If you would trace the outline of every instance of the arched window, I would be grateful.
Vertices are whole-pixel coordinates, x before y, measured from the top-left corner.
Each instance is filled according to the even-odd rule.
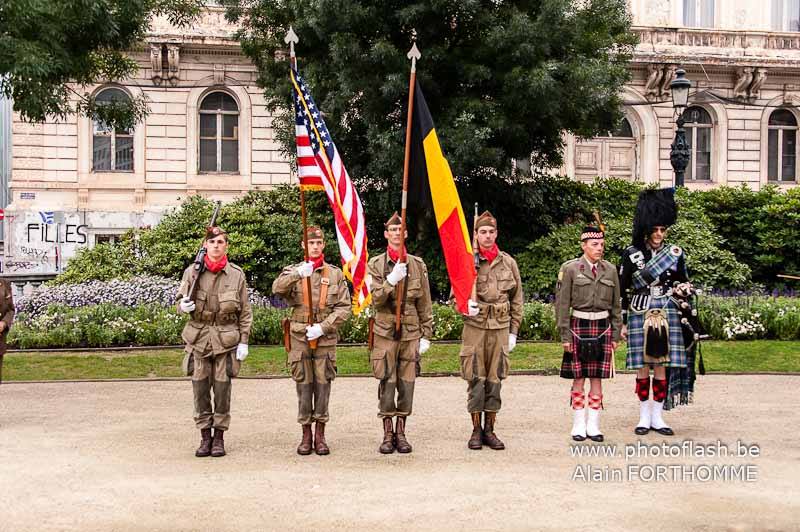
[[[132,172],[134,168],[133,150],[134,146],[133,131],[119,128],[115,129],[100,121],[94,121],[93,128],[93,171],[97,172],[108,171],[127,171]],[[129,101],[129,97],[123,90],[116,88],[108,88],[99,93],[95,99],[98,105],[104,105]]]
[[[624,138],[633,138],[633,133],[631,125],[627,118],[623,118],[622,120],[615,130],[610,132],[609,136],[613,137]]]
[[[768,124],[768,179],[774,181],[795,181],[796,177],[797,145],[797,121],[793,113],[785,109],[779,109],[771,113]]]
[[[204,98],[200,106],[200,125],[199,168],[200,172],[239,172],[239,152],[238,148],[239,130],[238,124],[239,118],[239,110],[236,101],[228,94],[224,92],[212,92]]]
[[[684,111],[687,144],[689,145],[691,156],[686,171],[685,179],[711,181],[712,119],[706,110],[700,107],[690,107]]]

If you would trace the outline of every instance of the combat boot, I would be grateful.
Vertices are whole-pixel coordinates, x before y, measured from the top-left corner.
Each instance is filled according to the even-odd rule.
[[[297,453],[300,455],[310,455],[312,451],[312,430],[310,424],[302,424],[302,438],[300,443],[297,448]]]
[[[317,455],[326,455],[330,454],[329,448],[325,440],[325,436],[324,432],[325,428],[325,423],[318,421],[316,423],[314,435],[314,450]]]
[[[211,452],[211,457],[221,457],[226,455],[223,436],[224,431],[219,429],[215,429],[212,443]]]
[[[468,448],[474,450],[478,450],[482,449],[482,445],[483,431],[481,425],[481,412],[475,412],[471,414],[473,426],[473,431],[471,436],[468,442]]]
[[[405,428],[406,416],[398,416],[397,418],[395,435],[396,437],[396,446],[398,453],[412,453],[412,447],[407,440],[405,434]]]
[[[383,420],[384,432],[384,436],[383,441],[379,448],[379,452],[383,454],[391,454],[395,451],[394,439],[394,435],[392,421],[391,417],[384,417]]]
[[[492,449],[497,450],[501,450],[505,449],[504,443],[495,435],[494,428],[496,417],[496,412],[485,412],[485,424],[483,436],[483,443]]]
[[[210,456],[211,452],[211,446],[212,438],[211,429],[209,428],[207,429],[201,429],[201,440],[200,445],[197,449],[195,455],[197,457],[206,457]]]

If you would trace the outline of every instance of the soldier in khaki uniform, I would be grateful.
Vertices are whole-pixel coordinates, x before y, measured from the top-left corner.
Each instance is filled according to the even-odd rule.
[[[302,427],[302,438],[297,450],[298,454],[309,455],[312,451],[312,434],[311,423],[316,422],[313,438],[313,450],[319,455],[327,455],[330,451],[325,439],[324,430],[329,418],[328,407],[332,381],[336,375],[336,345],[338,338],[338,329],[351,313],[351,302],[347,283],[341,269],[325,262],[323,253],[325,245],[323,231],[316,227],[308,227],[307,234],[309,261],[286,267],[272,285],[273,294],[281,296],[292,308],[289,326],[288,355],[292,377],[296,382],[298,401],[298,421]],[[313,325],[309,325],[308,314],[304,298],[306,280],[311,277],[313,310]],[[315,341],[316,347],[310,347]]]
[[[204,246],[207,250],[205,258],[206,269],[200,274],[194,301],[187,296],[194,276],[193,266],[189,266],[184,272],[178,295],[179,299],[178,310],[191,315],[181,335],[186,344],[185,350],[184,369],[192,378],[194,401],[194,420],[201,433],[201,442],[196,452],[197,457],[212,456],[217,457],[225,455],[223,432],[229,429],[230,416],[231,378],[238,374],[240,363],[248,356],[248,342],[252,321],[252,313],[244,271],[227,260],[228,236],[220,227],[210,227],[207,231]],[[213,389],[213,409],[211,395]]]
[[[370,359],[374,377],[380,380],[379,391],[379,417],[383,419],[384,437],[378,451],[388,455],[396,450],[401,453],[409,453],[413,450],[405,435],[406,418],[412,413],[412,408],[415,380],[419,371],[419,357],[429,349],[433,323],[431,297],[426,266],[420,257],[406,254],[402,248],[401,221],[396,211],[385,224],[384,235],[388,244],[386,252],[370,259],[368,269],[371,280],[372,307],[374,314],[370,337],[371,350]],[[395,286],[405,278],[405,302],[399,339],[395,335]],[[396,426],[393,431],[392,419],[397,416]],[[401,262],[401,257],[405,254],[407,262]]]
[[[11,284],[5,279],[0,279],[0,383],[2,383],[2,368],[4,355],[7,349],[7,339],[8,333],[13,323],[15,312],[15,308],[14,304]]]
[[[613,377],[613,355],[622,332],[620,284],[616,266],[602,259],[604,248],[604,232],[599,228],[588,226],[583,229],[581,236],[582,257],[567,262],[562,265],[558,275],[556,302],[556,319],[564,350],[561,372],[561,377],[573,380],[571,392],[571,403],[574,418],[571,434],[574,441],[583,441],[587,436],[594,441],[600,442],[604,439],[599,427],[599,414],[602,403],[602,379]],[[585,409],[584,384],[587,377],[590,381],[588,424]]]
[[[479,262],[476,284],[477,301],[470,299],[462,333],[461,364],[461,375],[468,383],[468,394],[467,407],[472,419],[473,431],[467,446],[475,450],[481,449],[484,444],[495,450],[505,449],[504,443],[494,433],[496,416],[501,407],[501,381],[509,375],[509,354],[514,348],[523,313],[523,295],[521,279],[517,264],[511,256],[499,250],[496,243],[497,233],[496,219],[486,210],[476,221],[475,230],[479,247]],[[481,412],[485,423],[481,425]]]

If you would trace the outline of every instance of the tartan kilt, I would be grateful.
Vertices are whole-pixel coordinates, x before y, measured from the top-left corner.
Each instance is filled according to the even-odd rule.
[[[666,313],[668,323],[669,361],[663,366],[685,368],[687,364],[687,357],[684,343],[683,332],[680,320],[680,313],[676,303],[669,295],[659,297],[652,297],[648,309],[661,309]],[[636,313],[628,311],[628,329],[627,348],[626,369],[638,369],[644,367],[644,320],[646,312]]]
[[[588,320],[572,316],[570,323],[570,327],[573,333],[572,342],[572,353],[564,351],[560,376],[567,379],[586,378],[610,378],[612,374],[613,355],[612,340],[612,334],[609,328],[609,320],[606,318],[598,320]],[[575,335],[583,337],[597,337],[608,329],[608,332],[598,339],[602,347],[603,361],[590,361],[585,363],[581,361],[578,355],[578,340]]]

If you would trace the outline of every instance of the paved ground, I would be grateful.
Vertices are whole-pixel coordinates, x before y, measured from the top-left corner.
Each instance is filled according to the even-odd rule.
[[[424,378],[418,382],[415,415],[409,420],[409,437],[415,449],[413,455],[378,455],[380,429],[376,414],[376,382],[368,378],[341,378],[335,381],[328,438],[333,455],[301,457],[293,452],[298,440],[293,383],[287,380],[240,380],[235,383],[233,424],[226,438],[229,456],[219,459],[192,457],[198,439],[191,422],[191,392],[189,382],[156,382],[5,384],[0,388],[0,531],[79,530],[84,531],[137,530],[398,529],[627,530],[799,530],[800,445],[796,429],[799,377],[763,376],[702,376],[695,405],[667,415],[678,434],[668,442],[723,443],[735,450],[737,441],[760,445],[761,456],[748,458],[572,457],[568,437],[567,383],[556,377],[513,377],[506,383],[497,433],[507,442],[507,451],[469,451],[465,445],[469,430],[463,382],[455,378]],[[608,382],[602,424],[609,444],[622,446],[639,441],[630,431],[638,415],[631,374]],[[622,480],[586,482],[575,471],[580,466],[608,476],[618,469]],[[716,474],[754,475],[753,481],[708,479],[715,471],[705,466],[717,466]],[[661,482],[649,477],[657,464],[665,467]],[[654,445],[665,440],[650,434],[640,441]],[[645,479],[629,476],[637,466]]]

